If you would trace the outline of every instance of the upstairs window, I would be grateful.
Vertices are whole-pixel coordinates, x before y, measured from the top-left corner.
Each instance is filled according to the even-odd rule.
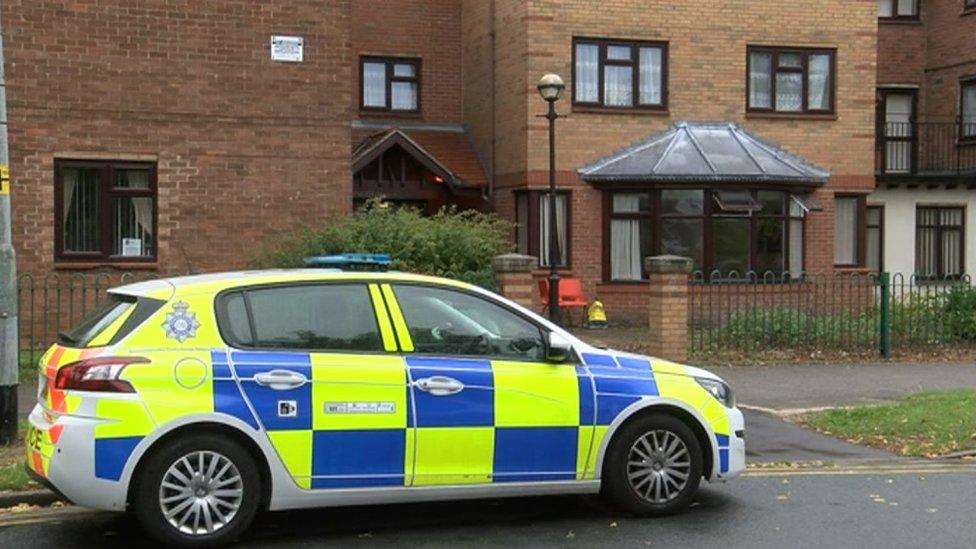
[[[666,43],[583,39],[575,39],[573,45],[574,69],[573,102],[577,105],[616,108],[665,109],[667,90],[667,47]]]
[[[748,50],[747,73],[747,103],[749,111],[801,114],[829,114],[834,112],[834,76],[835,54],[834,50],[820,50],[785,48],[757,47],[750,46]]]
[[[960,101],[960,136],[966,140],[976,138],[976,79],[964,81],[960,85],[961,94]]]
[[[367,111],[408,112],[419,112],[420,63],[418,59],[363,57],[361,61],[361,109]]]
[[[155,260],[156,254],[156,164],[119,162],[115,163],[62,160],[55,160],[55,251],[58,261],[95,262],[119,262]]]
[[[919,0],[878,0],[878,17],[881,19],[917,19],[919,15]]]
[[[967,10],[976,9],[976,0],[963,0],[963,6],[964,10]]]

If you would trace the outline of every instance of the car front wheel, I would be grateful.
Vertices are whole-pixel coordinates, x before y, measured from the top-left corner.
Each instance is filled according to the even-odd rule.
[[[254,460],[244,448],[230,438],[208,435],[192,435],[179,439],[152,453],[137,479],[133,496],[133,508],[142,526],[150,535],[163,544],[187,547],[218,547],[231,542],[250,525],[258,509],[261,498],[261,486],[260,475]]]
[[[702,451],[695,435],[685,423],[673,416],[665,414],[650,414],[628,422],[614,437],[608,450],[603,472],[603,491],[615,504],[624,510],[640,516],[666,515],[682,510],[689,505],[699,485],[703,469]]]

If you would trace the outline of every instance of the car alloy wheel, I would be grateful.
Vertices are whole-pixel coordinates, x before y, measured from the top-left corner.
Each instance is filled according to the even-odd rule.
[[[184,534],[195,535],[211,534],[229,524],[239,511],[243,499],[244,487],[240,472],[233,462],[223,455],[213,451],[194,451],[176,460],[164,474],[159,490],[159,503],[163,514],[171,525]]]
[[[628,482],[636,494],[644,500],[657,504],[666,503],[676,497],[686,487],[691,471],[691,459],[687,446],[676,434],[666,430],[653,430],[638,438],[630,448],[627,465]]]

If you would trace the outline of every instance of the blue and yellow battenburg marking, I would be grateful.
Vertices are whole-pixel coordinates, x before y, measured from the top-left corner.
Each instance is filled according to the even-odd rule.
[[[722,473],[728,470],[728,423],[724,411],[698,384],[683,374],[683,367],[668,363],[652,364],[646,359],[587,353],[581,366],[559,369],[543,363],[396,356],[253,352],[213,352],[213,410],[238,418],[255,429],[264,429],[283,463],[300,487],[309,489],[594,479],[597,453],[611,423],[628,406],[647,396],[672,396],[698,405],[715,431]],[[254,374],[274,369],[300,373],[312,382],[293,389],[273,390],[254,382]],[[413,382],[440,375],[461,381],[464,391],[439,397],[412,387]]]

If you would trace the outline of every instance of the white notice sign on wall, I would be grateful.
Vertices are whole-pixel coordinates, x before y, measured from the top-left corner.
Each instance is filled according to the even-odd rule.
[[[287,36],[273,35],[271,38],[271,57],[273,61],[292,62],[303,62],[303,38],[296,36]]]

